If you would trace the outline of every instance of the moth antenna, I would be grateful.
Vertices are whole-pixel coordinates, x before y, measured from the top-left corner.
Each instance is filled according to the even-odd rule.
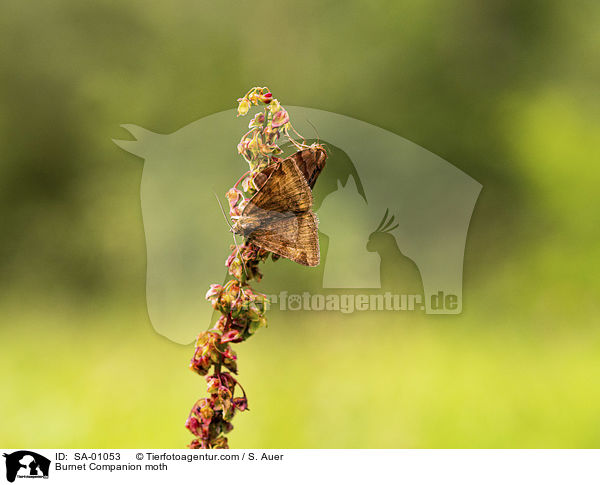
[[[222,205],[216,193],[213,191],[218,203],[224,218],[229,226],[231,230],[235,247],[236,247],[237,254],[240,259],[242,263],[243,271],[247,279],[248,275],[244,260],[241,254],[240,248],[238,244],[235,236],[235,232],[232,225],[229,221],[226,216]]]
[[[243,271],[246,278],[247,280],[248,276],[248,275],[244,260],[242,256],[235,236],[235,232],[232,232],[235,247],[236,247],[237,254],[242,264]]]
[[[226,222],[232,231],[233,231],[233,227],[229,220],[228,219],[225,213],[222,205],[219,198],[218,198],[217,194],[213,191],[213,193],[217,201],[223,216]]]
[[[295,140],[286,133],[287,136],[290,141],[299,149],[304,149],[308,147],[307,143],[306,145],[306,140],[297,132],[291,123],[290,122],[290,127],[299,138],[302,139],[302,144],[298,144]]]
[[[297,142],[293,138],[288,135],[287,136],[290,142],[294,145],[296,149],[300,150],[303,149],[303,146]]]
[[[313,123],[308,119],[306,121],[309,123],[315,132],[317,137],[317,144],[320,144],[320,136],[318,131]]]

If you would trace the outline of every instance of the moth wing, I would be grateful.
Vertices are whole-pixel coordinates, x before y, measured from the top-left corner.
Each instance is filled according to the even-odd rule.
[[[313,189],[317,179],[326,164],[327,155],[324,149],[320,146],[314,146],[307,149],[298,151],[289,157],[287,157],[293,159],[299,169],[302,173],[310,188]],[[257,175],[254,180],[258,187],[262,187],[276,166],[275,164],[266,168]]]
[[[318,219],[311,210],[300,214],[283,214],[279,217],[271,219],[270,224],[259,228],[251,234],[250,239],[252,243],[266,250],[306,266],[317,266],[320,261],[320,254],[318,234]]]
[[[292,213],[307,212],[312,206],[313,200],[311,191],[303,175],[292,158],[287,158],[277,164],[262,187],[250,200],[242,213],[242,217],[264,219],[266,216],[265,212]]]
[[[327,155],[324,149],[320,145],[303,150],[301,150],[287,158],[292,158],[304,176],[307,183],[311,189],[313,188],[319,175],[325,166]]]

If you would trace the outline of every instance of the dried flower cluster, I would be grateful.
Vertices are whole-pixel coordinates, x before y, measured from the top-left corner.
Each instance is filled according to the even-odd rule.
[[[244,390],[234,375],[237,374],[237,355],[230,345],[248,339],[259,328],[266,325],[265,311],[268,303],[265,295],[255,292],[247,282],[251,280],[261,281],[262,275],[257,266],[270,255],[275,261],[279,257],[247,242],[240,246],[232,246],[232,253],[225,262],[231,279],[224,285],[212,284],[205,296],[221,315],[214,327],[198,336],[190,368],[206,379],[209,396],[196,402],[192,409],[186,422],[187,429],[197,437],[189,444],[189,448],[228,448],[228,439],[223,435],[233,429],[231,421],[236,412],[248,410],[248,401]],[[255,87],[238,100],[238,116],[245,116],[252,106],[265,105],[264,110],[258,113],[249,124],[250,131],[245,134],[238,145],[238,151],[248,163],[250,168],[227,193],[232,222],[238,219],[251,196],[259,190],[266,178],[263,169],[280,160],[275,156],[283,153],[277,143],[283,134],[294,143],[288,134],[291,127],[288,114],[266,87]],[[242,396],[234,397],[238,386]],[[237,188],[241,181],[242,189]]]

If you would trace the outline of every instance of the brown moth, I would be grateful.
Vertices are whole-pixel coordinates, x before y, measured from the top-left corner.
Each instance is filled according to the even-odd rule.
[[[319,265],[320,255],[317,227],[318,220],[312,209],[313,199],[311,190],[325,164],[326,154],[323,148],[316,145],[306,150],[302,150],[289,157],[270,166],[258,174],[255,180],[260,189],[248,202],[241,215],[233,226],[234,232],[245,236],[252,244],[303,265],[314,266]]]

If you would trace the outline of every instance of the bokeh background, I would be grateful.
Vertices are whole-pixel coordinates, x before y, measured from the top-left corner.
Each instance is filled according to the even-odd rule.
[[[115,147],[111,138],[128,138],[120,123],[134,123],[167,134],[203,116],[234,107],[236,99],[254,85],[268,85],[283,104],[313,107],[351,116],[388,129],[432,151],[484,185],[470,227],[465,260],[463,315],[455,316],[325,315],[279,314],[251,340],[238,347],[242,381],[250,396],[251,412],[238,416],[229,443],[238,447],[600,447],[600,363],[599,294],[600,76],[599,2],[465,0],[250,2],[41,0],[37,2],[4,0],[0,5],[0,379],[2,383],[0,446],[7,448],[78,447],[184,447],[191,437],[182,426],[190,406],[206,389],[203,380],[186,369],[193,346],[180,346],[156,334],[147,318],[145,296],[145,244],[139,197],[143,161]]]

